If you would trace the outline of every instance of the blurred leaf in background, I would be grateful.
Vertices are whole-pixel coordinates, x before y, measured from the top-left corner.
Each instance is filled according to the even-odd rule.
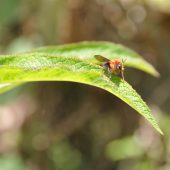
[[[21,2],[21,0],[9,0],[7,1],[3,0],[1,1],[0,12],[0,25],[2,30],[2,26],[7,25],[12,22],[15,22],[18,17],[18,9],[17,9]]]
[[[112,159],[115,161],[118,160],[127,159],[135,157],[138,157],[142,155],[143,154],[143,150],[140,145],[139,142],[138,142],[132,137],[128,137],[121,139],[113,141],[114,142],[109,143],[106,150],[106,154]]]
[[[0,157],[0,166],[1,164],[0,169],[1,170],[21,170],[25,169],[24,163],[19,155],[15,154],[11,155],[5,155]]]

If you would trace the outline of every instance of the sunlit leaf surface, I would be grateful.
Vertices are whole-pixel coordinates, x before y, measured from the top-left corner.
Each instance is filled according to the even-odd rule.
[[[63,46],[55,47],[44,48],[36,50],[32,52],[15,55],[1,56],[0,59],[0,83],[13,83],[12,85],[19,83],[31,82],[36,81],[68,81],[82,83],[98,87],[103,89],[113,94],[124,101],[147,119],[153,126],[156,130],[162,133],[154,117],[153,117],[149,108],[133,88],[125,81],[114,75],[110,78],[104,74],[103,68],[96,64],[96,60],[94,59],[94,55],[98,54],[106,56],[109,58],[120,58],[127,59],[127,66],[132,67],[138,68],[149,73],[153,75],[158,75],[155,69],[137,54],[130,50],[120,45],[102,42],[94,42],[90,43],[84,42],[86,43],[75,44]]]

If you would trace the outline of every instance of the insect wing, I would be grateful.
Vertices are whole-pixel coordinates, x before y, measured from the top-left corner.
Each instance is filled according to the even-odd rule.
[[[94,56],[98,61],[103,62],[109,62],[110,60],[100,55],[96,55]]]

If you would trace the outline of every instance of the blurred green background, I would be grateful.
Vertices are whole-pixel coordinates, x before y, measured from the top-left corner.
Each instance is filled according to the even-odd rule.
[[[6,54],[27,51],[40,46],[60,44],[75,42],[86,40],[104,40],[123,44],[138,52],[160,72],[160,78],[154,78],[142,72],[130,68],[126,68],[125,73],[125,78],[137,91],[149,105],[158,121],[165,134],[164,136],[160,136],[145,120],[126,104],[112,95],[102,90],[97,88],[75,83],[57,82],[47,82],[31,83],[20,86],[10,91],[0,95],[0,170],[170,170],[170,77],[169,73],[170,63],[170,0],[47,0],[0,0],[0,54]]]

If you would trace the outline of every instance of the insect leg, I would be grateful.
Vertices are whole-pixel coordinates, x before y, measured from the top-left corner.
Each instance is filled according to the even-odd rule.
[[[105,64],[102,64],[104,70],[107,71],[108,71],[109,66],[108,63],[103,63]]]
[[[111,78],[112,70],[109,66],[108,69],[107,68],[109,78]]]
[[[121,73],[121,77],[124,81],[124,75],[122,70]]]
[[[107,62],[103,64],[102,65],[104,70],[108,72],[108,77],[111,78],[112,70]]]

